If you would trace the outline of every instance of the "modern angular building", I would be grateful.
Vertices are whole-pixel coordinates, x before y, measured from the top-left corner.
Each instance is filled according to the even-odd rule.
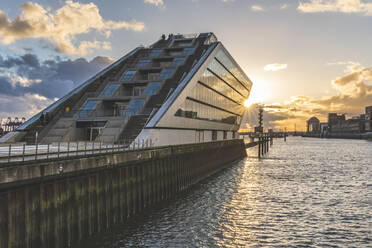
[[[38,143],[45,143],[75,141],[100,141],[108,143],[131,142],[151,139],[153,145],[164,145],[201,142],[235,138],[244,112],[244,102],[249,96],[252,84],[248,77],[213,33],[201,33],[196,35],[174,35],[164,36],[149,47],[138,47],[30,119],[17,129],[17,133],[13,134],[14,141],[25,141],[33,144],[37,135]]]

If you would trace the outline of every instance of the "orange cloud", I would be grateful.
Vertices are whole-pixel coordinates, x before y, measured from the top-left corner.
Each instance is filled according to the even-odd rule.
[[[85,34],[94,30],[100,32],[108,37],[112,30],[120,29],[124,29],[136,31],[142,31],[144,28],[144,23],[133,20],[128,22],[124,21],[120,21],[104,20],[100,14],[97,6],[93,3],[86,4],[70,1],[66,1],[64,5],[53,13],[49,10],[36,3],[28,2],[21,5],[22,12],[11,21],[4,11],[0,10],[0,39],[3,44],[10,44],[20,39],[29,38],[40,38],[45,39],[55,45],[57,51],[69,54],[76,54],[85,55],[91,53],[93,49],[103,49],[107,50],[112,48],[110,42],[104,41],[76,41],[76,36],[80,34]]]
[[[372,105],[372,68],[363,68],[357,63],[353,63],[353,67],[349,62],[347,68],[348,74],[333,80],[332,83],[338,92],[336,95],[323,97],[318,99],[305,96],[296,96],[292,97],[286,102],[279,104],[264,104],[264,124],[265,128],[284,129],[293,130],[296,123],[297,130],[305,130],[306,120],[313,116],[317,116],[322,121],[326,121],[329,112],[345,113],[351,115],[357,115],[363,113],[366,106]],[[243,124],[241,128],[252,128],[257,125],[257,104],[248,109],[243,119]]]

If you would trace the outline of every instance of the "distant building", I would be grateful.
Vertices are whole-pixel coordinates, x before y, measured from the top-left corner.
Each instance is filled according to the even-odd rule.
[[[360,133],[364,132],[365,128],[364,127],[364,123],[365,121],[359,118],[353,118],[351,119],[340,121],[336,124],[330,126],[330,128],[331,132],[336,133]]]
[[[307,122],[307,132],[310,133],[308,132],[315,133],[319,133],[320,131],[320,123],[319,119],[315,117],[311,117]]]
[[[338,124],[340,122],[345,121],[345,114],[329,113],[328,116],[328,125],[330,126]]]
[[[372,106],[367,106],[365,109],[365,130],[368,131],[372,131]]]

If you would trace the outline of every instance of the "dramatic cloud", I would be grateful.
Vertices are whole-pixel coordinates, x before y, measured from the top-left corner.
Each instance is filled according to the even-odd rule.
[[[263,11],[265,10],[260,6],[258,5],[252,5],[251,8],[251,10],[258,12]]]
[[[109,57],[96,57],[91,61],[81,58],[74,60],[63,60],[57,57],[53,60],[48,60],[40,61],[34,54],[27,54],[19,57],[4,58],[0,56],[0,107],[0,117],[13,116],[15,115],[28,117],[64,95],[100,70],[113,62]]]
[[[361,0],[311,0],[306,2],[301,2],[298,7],[300,11],[309,13],[318,12],[331,12],[352,13],[361,13],[365,15],[372,15],[372,3]]]
[[[152,4],[160,8],[163,8],[165,6],[163,0],[144,0],[145,3]]]
[[[320,99],[304,96],[296,96],[283,103],[269,104],[264,104],[264,126],[267,128],[294,130],[295,126],[297,130],[305,130],[306,120],[313,116],[317,117],[322,121],[326,122],[328,113],[332,112],[345,113],[350,117],[364,113],[365,107],[372,105],[372,68],[364,68],[359,63],[353,62],[338,62],[334,63],[328,63],[328,65],[345,65],[347,74],[332,81],[332,84],[339,93],[332,96],[326,96]],[[257,105],[251,105],[243,119],[243,124],[241,128],[246,128],[252,130],[253,127],[257,125]]]
[[[276,63],[272,64],[269,64],[264,67],[264,70],[269,71],[276,71],[283,70],[287,68],[287,64],[283,64]]]
[[[118,22],[110,20],[104,20],[100,14],[97,6],[93,3],[86,4],[70,1],[66,1],[64,5],[53,13],[50,9],[46,9],[37,3],[28,2],[21,5],[22,12],[11,21],[5,12],[0,9],[0,39],[3,44],[9,44],[17,40],[25,38],[41,38],[46,40],[53,44],[56,50],[63,53],[72,54],[78,54],[83,55],[91,53],[93,49],[110,49],[110,43],[106,41],[77,41],[76,36],[82,34],[86,34],[92,31],[97,31],[109,37],[112,30],[121,29],[140,31],[144,30],[144,24],[135,20],[129,22],[123,21]]]

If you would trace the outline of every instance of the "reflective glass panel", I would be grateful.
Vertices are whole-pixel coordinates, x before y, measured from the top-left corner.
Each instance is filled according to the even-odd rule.
[[[162,50],[158,49],[155,49],[151,51],[150,56],[151,57],[157,57],[161,54]]]
[[[227,54],[222,50],[221,50],[217,53],[216,57],[233,75],[250,90],[252,85],[251,81],[249,79],[245,74],[234,62],[230,60]]]
[[[130,71],[126,71],[123,76],[122,75],[121,81],[127,81],[132,79],[136,72],[135,70],[128,70]]]
[[[205,120],[225,123],[230,124],[236,124],[239,122],[240,118],[239,116],[220,110],[188,99],[186,99],[186,101],[180,106],[175,115],[177,116],[195,119]]]
[[[185,58],[183,57],[178,57],[174,58],[172,65],[173,64],[175,66],[183,65],[185,60]]]
[[[105,90],[102,92],[100,96],[103,97],[110,96],[114,95],[113,94],[119,86],[119,84],[111,84],[107,86],[106,86]]]
[[[194,53],[195,49],[196,48],[185,48],[184,51],[185,56],[186,55],[190,55]]]
[[[219,92],[224,95],[230,98],[239,103],[243,104],[246,98],[245,98],[241,95],[235,90],[208,70],[206,70],[203,74],[199,81],[205,84]]]
[[[141,110],[143,105],[145,101],[145,99],[141,98],[135,98],[137,99],[132,99],[129,104],[127,108],[127,109],[124,110],[124,116],[127,116],[134,115],[138,114],[140,110]]]
[[[139,60],[136,66],[136,67],[141,68],[143,68],[147,66],[150,61],[151,60],[146,59],[143,59]]]
[[[166,79],[171,77],[173,75],[174,69],[175,68],[166,68],[162,70],[160,74],[160,80]]]
[[[238,104],[223,96],[206,87],[201,84],[197,84],[193,89],[190,94],[189,97],[202,102],[205,103],[209,104],[222,109],[228,111],[232,112],[238,115],[242,115],[244,111],[244,109],[243,105],[239,104]]]
[[[232,76],[230,72],[225,69],[217,60],[213,60],[211,64],[209,65],[209,69],[215,73],[226,82],[238,91],[246,98],[248,98],[249,94],[249,92],[246,88],[242,86],[240,82],[236,80],[236,78]]]
[[[94,110],[100,101],[96,100],[89,100],[85,102],[85,103],[77,114],[79,114],[76,116],[75,114],[75,117],[88,117]]]
[[[161,85],[161,82],[150,82],[147,86],[144,92],[144,95],[149,96],[149,95],[153,95],[157,94],[158,91]]]

